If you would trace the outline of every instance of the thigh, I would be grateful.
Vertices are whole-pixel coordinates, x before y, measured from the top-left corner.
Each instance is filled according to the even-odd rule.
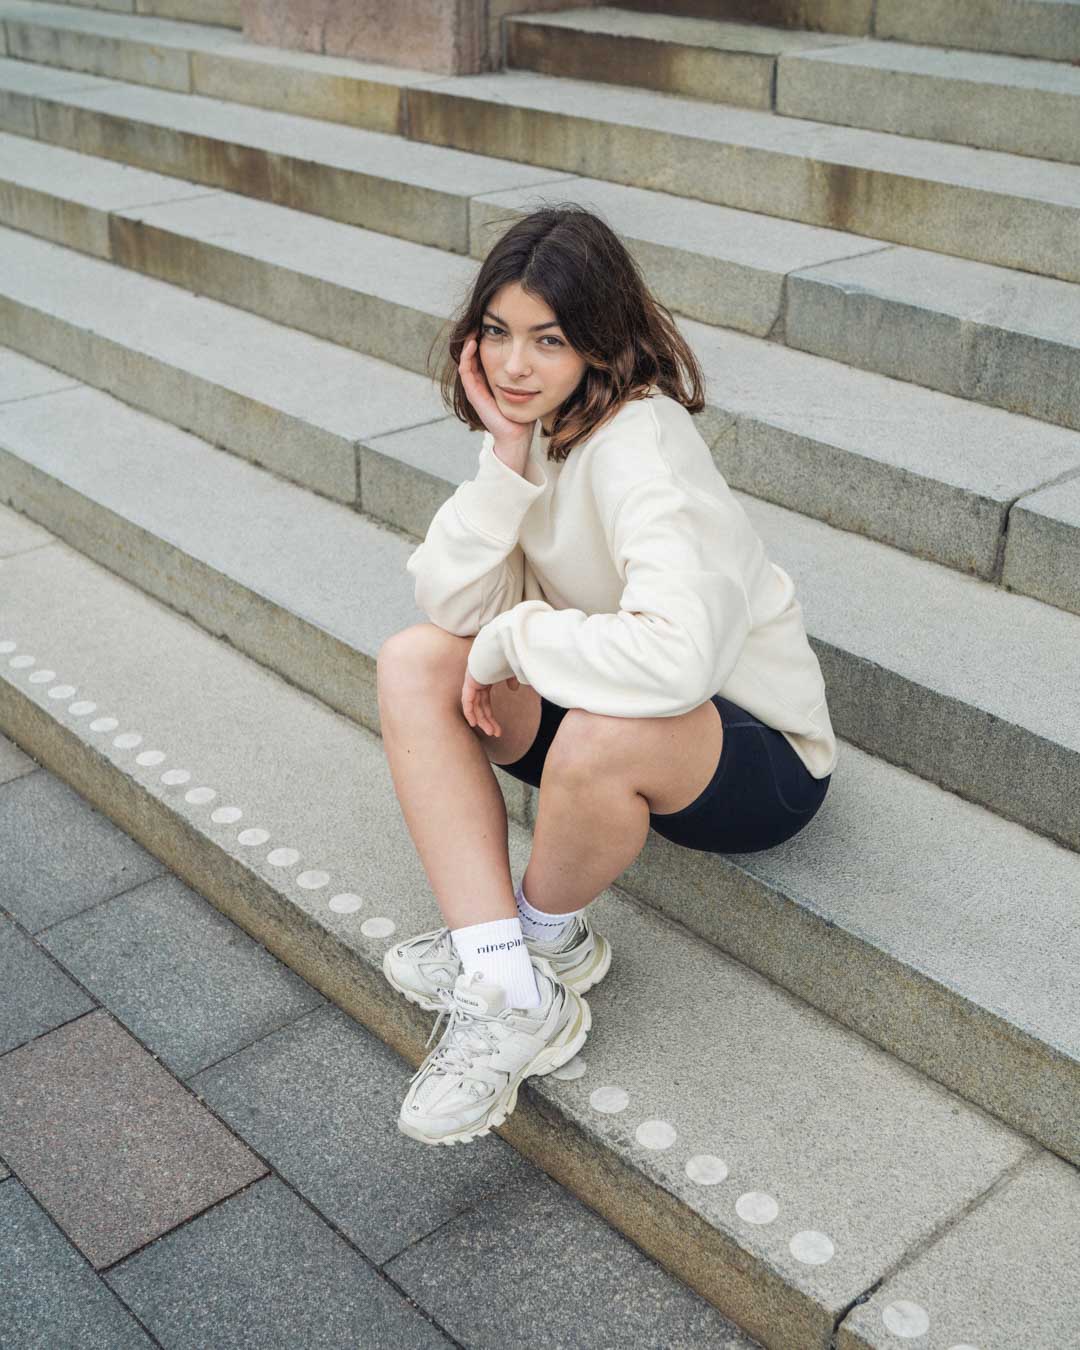
[[[784,736],[732,702],[716,694],[713,698],[724,726],[723,748],[713,778],[697,799],[681,811],[668,814],[649,813],[652,828],[669,840],[692,849],[725,854],[762,851],[776,846],[799,832],[817,812],[828,790],[830,777],[815,780]]]

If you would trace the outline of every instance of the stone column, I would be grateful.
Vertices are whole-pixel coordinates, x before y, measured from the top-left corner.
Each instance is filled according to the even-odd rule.
[[[592,5],[600,0],[241,0],[244,37],[253,42],[453,75],[497,69],[502,65],[501,20],[505,14],[548,11]]]

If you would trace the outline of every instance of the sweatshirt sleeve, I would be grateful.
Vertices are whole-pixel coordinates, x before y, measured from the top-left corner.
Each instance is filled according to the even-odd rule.
[[[486,431],[481,448],[476,477],[462,483],[433,516],[424,540],[406,561],[406,569],[415,579],[415,604],[436,625],[459,636],[473,636],[490,619],[518,601],[523,593],[523,554],[518,542],[522,522],[530,506],[544,491],[544,483],[534,483],[504,464],[493,452],[493,437]]]
[[[738,660],[753,620],[736,550],[731,506],[684,485],[668,471],[636,484],[618,502],[607,531],[614,563],[624,583],[617,612],[587,615],[578,608],[556,609],[542,600],[523,601],[486,622],[470,652],[469,671],[477,681],[489,685],[514,675],[557,704],[615,716],[675,716],[699,706],[721,687]]]

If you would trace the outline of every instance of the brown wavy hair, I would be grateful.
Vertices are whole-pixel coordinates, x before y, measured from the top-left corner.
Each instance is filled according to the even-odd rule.
[[[478,333],[495,292],[513,281],[551,308],[572,348],[587,362],[581,381],[555,412],[547,452],[549,460],[560,460],[616,413],[625,401],[645,396],[652,383],[695,414],[704,408],[704,377],[696,358],[674,324],[670,311],[652,296],[635,260],[609,225],[595,213],[572,202],[540,208],[511,224],[489,251],[464,302],[429,351],[429,372],[436,347],[445,339],[448,350],[431,375],[438,380],[445,407],[474,430],[486,429],[465,394],[458,367],[465,341]]]

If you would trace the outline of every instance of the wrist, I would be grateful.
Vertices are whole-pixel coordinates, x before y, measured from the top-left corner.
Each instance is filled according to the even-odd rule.
[[[502,462],[520,474],[522,474],[527,460],[530,442],[524,441],[515,443],[494,441],[491,452]]]

